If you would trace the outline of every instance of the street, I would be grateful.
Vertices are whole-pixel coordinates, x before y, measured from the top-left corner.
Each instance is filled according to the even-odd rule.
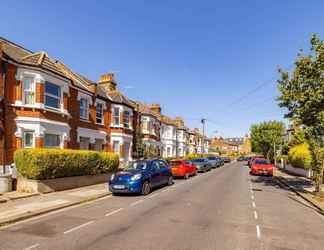
[[[174,185],[157,189],[147,196],[111,196],[89,203],[38,217],[3,228],[0,232],[0,249],[155,249],[323,249],[324,241],[324,218],[311,207],[303,202],[295,194],[281,186],[271,177],[249,176],[249,168],[242,163],[234,162],[206,173],[193,177],[188,180],[176,179]]]

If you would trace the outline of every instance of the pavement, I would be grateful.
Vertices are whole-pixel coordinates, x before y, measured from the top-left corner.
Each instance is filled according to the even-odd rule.
[[[319,197],[315,195],[314,196],[315,187],[310,179],[303,177],[294,175],[279,168],[276,168],[275,175],[278,180],[283,184],[290,188],[292,190],[298,195],[313,206],[315,206],[318,210],[318,211],[324,215],[324,197]],[[322,191],[324,194],[324,190],[322,186]]]
[[[6,193],[0,196],[3,201],[0,204],[0,226],[35,216],[53,211],[67,207],[76,205],[93,200],[110,195],[111,193],[108,191],[107,184],[98,184],[85,187],[58,192],[46,194],[32,193],[34,194],[14,192]]]
[[[156,250],[163,249],[171,250],[184,249],[218,249],[222,250],[231,249],[313,249],[323,249],[324,241],[324,217],[289,188],[281,184],[275,177],[249,176],[249,168],[242,163],[236,162],[186,180],[176,180],[174,185],[157,189],[147,196],[126,195],[120,196],[107,196],[95,201],[64,209],[13,224],[0,229],[0,249],[121,249],[125,250],[132,249],[152,249]]]

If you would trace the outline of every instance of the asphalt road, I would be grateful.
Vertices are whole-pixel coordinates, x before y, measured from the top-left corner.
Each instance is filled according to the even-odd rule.
[[[125,196],[109,197],[90,203],[24,221],[0,230],[0,249],[53,249],[57,250],[66,249],[120,249],[125,250],[132,249],[165,249],[169,250],[176,249],[277,249],[324,249],[324,217],[316,213],[314,209],[277,183],[274,179],[267,177],[251,177],[248,173],[248,168],[241,163],[232,163],[204,174],[199,175],[188,180],[177,180],[173,186],[156,190],[148,196]]]

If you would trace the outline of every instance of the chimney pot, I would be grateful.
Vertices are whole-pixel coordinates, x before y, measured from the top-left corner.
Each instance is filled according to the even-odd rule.
[[[112,91],[116,90],[116,88],[117,84],[113,73],[106,73],[108,74],[103,74],[100,79],[99,82],[100,85],[104,87],[107,91]]]

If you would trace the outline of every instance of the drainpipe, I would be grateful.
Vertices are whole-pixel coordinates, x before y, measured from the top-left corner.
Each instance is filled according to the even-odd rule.
[[[2,103],[2,115],[3,133],[3,152],[2,156],[3,166],[3,174],[5,174],[6,170],[5,165],[6,167],[6,158],[7,146],[5,133],[6,129],[6,125],[5,121],[7,100],[7,75],[8,65],[5,61],[5,63],[2,63],[1,68],[2,66],[2,76],[3,86],[4,91]]]

